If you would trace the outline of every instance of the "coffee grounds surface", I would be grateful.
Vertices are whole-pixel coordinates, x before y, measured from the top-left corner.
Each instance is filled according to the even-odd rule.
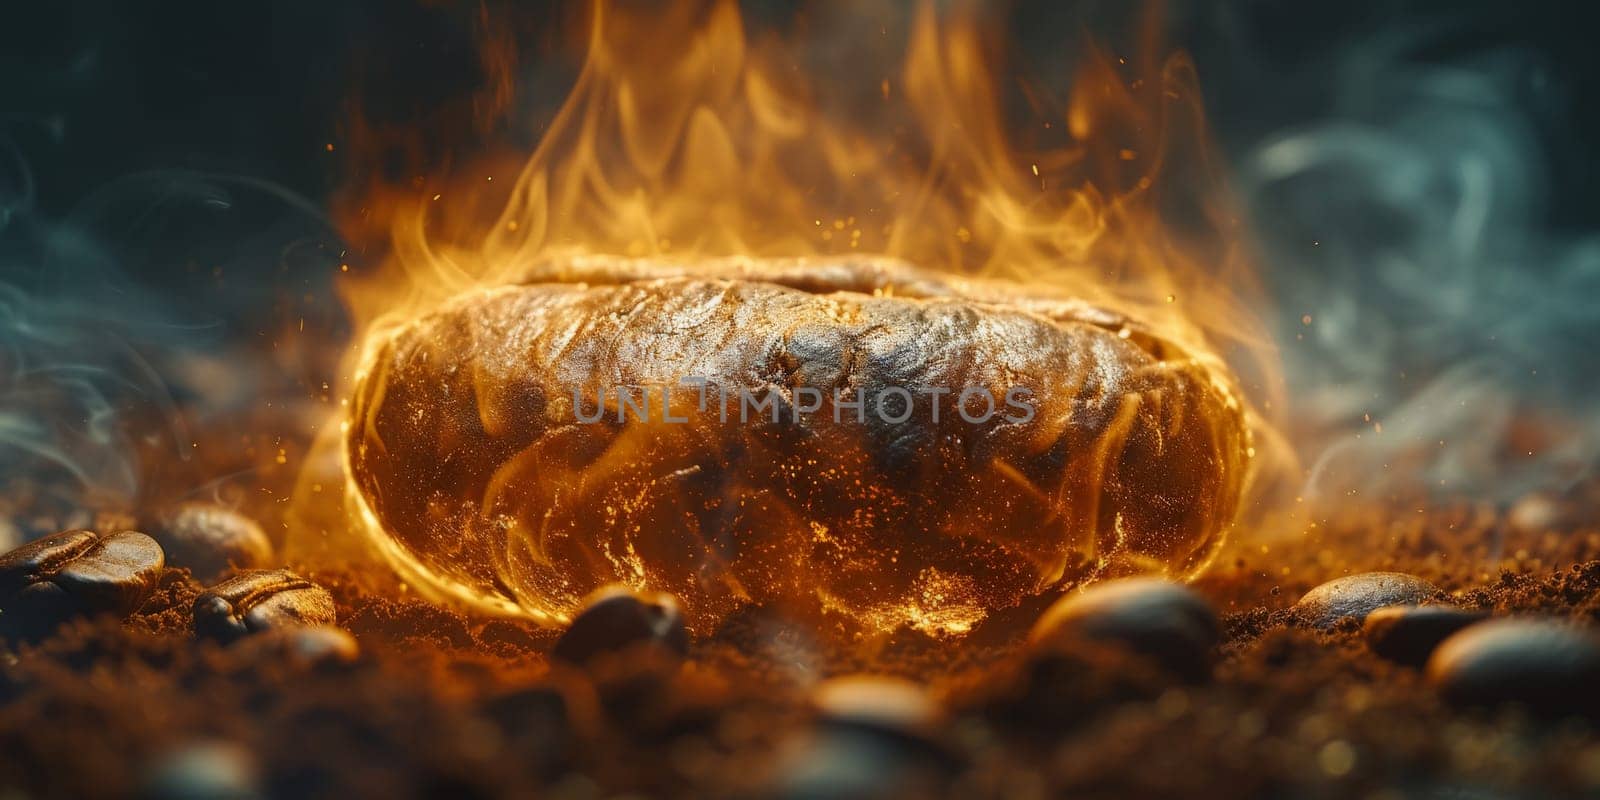
[[[1305,591],[1330,578],[1368,570],[1402,571],[1432,581],[1453,603],[1502,615],[1538,615],[1590,625],[1600,622],[1600,527],[1572,522],[1533,530],[1510,525],[1503,511],[1475,507],[1354,512],[1291,538],[1237,541],[1195,588],[1216,607],[1225,628],[1214,677],[1200,685],[1179,682],[1119,651],[1085,643],[1031,657],[1022,643],[1037,606],[1002,614],[954,645],[907,629],[843,644],[754,608],[693,643],[686,661],[622,658],[572,668],[547,657],[559,632],[517,622],[466,615],[417,599],[385,577],[297,568],[333,593],[340,623],[362,646],[356,661],[302,664],[192,637],[190,607],[203,587],[183,569],[167,568],[145,608],[125,622],[79,620],[36,645],[7,645],[0,674],[0,785],[25,796],[126,797],[166,755],[199,742],[229,742],[247,756],[259,791],[269,797],[769,796],[780,792],[797,759],[839,759],[839,752],[795,747],[816,728],[806,699],[819,679],[864,671],[906,676],[924,685],[947,709],[933,747],[916,762],[941,776],[930,785],[952,796],[1223,797],[1396,798],[1482,791],[1494,796],[1591,796],[1600,791],[1600,732],[1582,718],[1538,718],[1514,707],[1460,708],[1446,703],[1418,670],[1374,656],[1353,619],[1321,631],[1297,621],[1291,607]]]

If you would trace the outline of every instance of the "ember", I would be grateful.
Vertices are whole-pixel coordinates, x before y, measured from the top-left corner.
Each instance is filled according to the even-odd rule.
[[[1148,572],[1190,579],[1209,563],[1259,476],[1279,473],[1287,462],[1220,350],[1249,353],[1253,323],[1221,276],[1234,267],[1230,232],[1178,235],[1157,212],[1158,201],[1192,191],[1221,206],[1215,184],[1162,174],[1165,158],[1203,155],[1203,133],[1185,126],[1199,95],[1181,57],[1164,66],[1160,85],[1128,90],[1108,64],[1094,64],[1075,93],[1064,140],[1019,153],[1006,132],[976,23],[962,14],[918,14],[902,74],[878,102],[891,123],[865,127],[823,107],[775,61],[780,49],[751,47],[735,5],[716,2],[704,14],[598,7],[592,23],[587,63],[570,97],[505,196],[494,181],[373,192],[362,200],[367,225],[388,223],[396,248],[381,277],[351,283],[353,303],[369,320],[353,358],[351,400],[319,451],[347,462],[348,525],[414,585],[435,598],[555,624],[569,620],[583,596],[609,583],[678,594],[694,629],[705,632],[746,603],[835,613],[851,627],[963,634],[998,608],[1104,576]],[[666,389],[691,379],[719,397],[789,415],[789,426],[748,426],[698,408],[661,408]],[[904,393],[893,413],[843,425],[839,390],[879,404],[886,390]]]

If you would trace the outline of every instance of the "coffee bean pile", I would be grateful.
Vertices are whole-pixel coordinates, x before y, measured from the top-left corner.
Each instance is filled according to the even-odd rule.
[[[164,548],[153,538],[137,531],[121,531],[103,535],[83,529],[53,534],[17,548],[0,557],[0,629],[14,640],[38,640],[73,619],[103,617],[124,620],[143,606],[158,583],[166,563]],[[336,613],[331,595],[315,583],[284,569],[249,569],[236,572],[203,592],[193,604],[194,634],[230,642],[255,633],[334,624]],[[205,511],[206,517],[187,526],[193,538],[184,540],[192,555],[210,567],[216,561],[192,553],[197,542],[209,542],[221,553],[234,553],[239,545],[254,550],[256,538],[264,538],[255,523],[241,524],[233,512]]]
[[[1004,612],[960,641],[933,638],[910,629],[863,639],[787,618],[781,609],[747,608],[714,630],[690,632],[674,597],[617,587],[596,592],[562,629],[468,615],[418,599],[390,576],[283,565],[256,523],[231,508],[181,507],[150,522],[154,537],[127,530],[74,530],[38,538],[0,557],[0,789],[27,796],[146,797],[655,797],[1580,797],[1600,794],[1600,532],[1572,531],[1525,558],[1517,536],[1543,543],[1548,531],[1495,528],[1497,559],[1472,550],[1489,532],[1466,525],[1450,540],[1351,523],[1291,541],[1243,543],[1193,586],[1150,577],[1110,580]]]
[[[147,598],[164,566],[164,552],[150,537],[138,532],[124,531],[102,536],[88,530],[73,530],[52,535],[13,550],[0,560],[0,625],[20,638],[40,638],[64,621],[81,616],[111,615],[122,619],[138,609]]]

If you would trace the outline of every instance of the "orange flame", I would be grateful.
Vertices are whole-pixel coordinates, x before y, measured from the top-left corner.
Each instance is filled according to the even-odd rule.
[[[1086,53],[1064,108],[1035,86],[1025,90],[1040,116],[1027,138],[1054,140],[1029,150],[1012,135],[982,17],[972,6],[941,13],[925,2],[911,21],[902,70],[896,75],[849,74],[850,65],[834,65],[814,84],[804,78],[817,70],[780,38],[749,38],[735,3],[673,3],[647,12],[598,3],[589,22],[586,60],[574,86],[531,156],[511,170],[503,160],[487,159],[455,177],[369,193],[353,226],[383,225],[389,234],[389,256],[372,276],[350,276],[346,289],[360,331],[349,364],[357,379],[393,331],[464,292],[526,281],[536,266],[576,252],[686,260],[737,255],[770,258],[853,253],[882,254],[950,275],[1003,278],[1070,295],[1137,319],[1225,375],[1229,363],[1246,378],[1246,392],[1270,405],[1277,392],[1271,347],[1249,311],[1254,285],[1236,242],[1237,225],[1208,154],[1195,71],[1183,55],[1127,63],[1097,52]],[[562,613],[522,608],[434,575],[388,541],[348,480],[343,485],[354,522],[423,591],[495,611],[559,619]],[[510,94],[502,85],[488,94],[491,109],[507,108]],[[1252,414],[1258,447],[1273,441],[1268,427]],[[495,72],[509,75],[511,60],[490,54]],[[338,443],[331,430],[319,447],[325,454]],[[323,499],[303,493],[301,506]]]

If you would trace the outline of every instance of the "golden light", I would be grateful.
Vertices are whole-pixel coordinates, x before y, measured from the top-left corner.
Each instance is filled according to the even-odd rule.
[[[1193,70],[1182,57],[1125,65],[1088,53],[1044,148],[1017,146],[975,14],[918,10],[899,75],[833,74],[828,84],[868,84],[852,107],[822,96],[777,40],[750,40],[734,3],[644,11],[594,8],[582,73],[534,152],[513,174],[490,167],[451,182],[375,191],[363,203],[365,222],[388,226],[392,253],[377,275],[350,276],[347,291],[360,326],[339,426],[318,447],[343,465],[347,532],[374,546],[413,586],[435,598],[558,624],[597,586],[615,582],[678,594],[696,630],[708,630],[744,603],[810,608],[871,630],[908,625],[943,636],[964,634],[996,608],[1101,576],[1148,571],[1189,578],[1204,568],[1234,524],[1273,436],[1246,398],[1271,393],[1268,350],[1247,309],[1248,273],[1234,243],[1225,195],[1210,174]],[[784,426],[725,422],[690,391],[619,422],[616,387],[673,387],[694,375],[726,393],[761,388],[792,412],[802,387],[825,390],[910,381],[1031,391],[1029,419],[968,424],[947,404],[943,423],[928,417],[937,401],[892,426],[837,423],[832,401]],[[1248,393],[1229,364],[1247,366]]]

